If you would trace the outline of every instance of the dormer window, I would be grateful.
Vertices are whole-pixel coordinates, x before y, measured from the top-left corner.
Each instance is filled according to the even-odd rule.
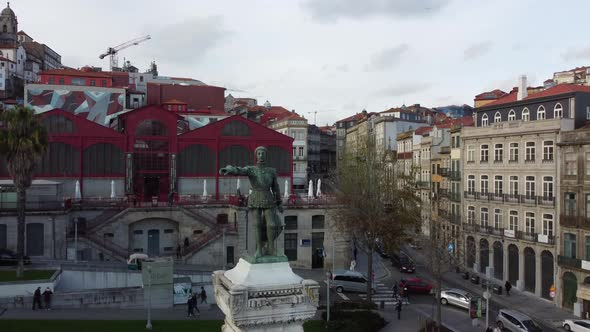
[[[522,120],[526,122],[526,121],[530,121],[530,112],[528,108],[524,108],[522,112]]]
[[[540,106],[537,111],[537,120],[545,120],[546,117],[545,110],[544,106]]]
[[[488,121],[488,117],[487,114],[483,114],[485,115],[482,115],[481,126],[484,127],[488,126],[489,125]]]
[[[496,112],[494,118],[494,123],[498,123],[501,122],[501,116],[500,112]]]
[[[563,116],[563,108],[561,104],[559,103],[557,103],[554,108],[554,118],[562,118]]]
[[[508,121],[514,121],[516,119],[515,112],[513,109],[509,111],[508,117]]]

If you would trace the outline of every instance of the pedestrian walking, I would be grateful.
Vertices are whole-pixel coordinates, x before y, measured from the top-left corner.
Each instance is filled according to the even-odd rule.
[[[190,294],[187,303],[187,318],[194,317],[193,302],[193,298]]]
[[[35,291],[33,297],[33,301],[32,310],[36,310],[36,307],[40,309],[42,309],[41,302],[41,287],[38,287]]]
[[[502,330],[499,326],[499,324],[496,324],[496,326],[493,331],[494,332],[502,332]]]
[[[176,256],[179,260],[181,257],[181,248],[180,244],[179,244],[176,249]]]
[[[42,295],[43,295],[45,307],[46,310],[51,310],[51,298],[53,293],[49,287],[47,287],[45,291],[44,291]]]
[[[512,287],[511,283],[507,280],[505,284],[505,288],[507,296],[510,296],[510,291]]]
[[[404,284],[403,293],[405,295],[403,295],[406,299],[407,303],[409,303],[409,293],[408,289]]]
[[[200,315],[200,310],[198,308],[198,304],[197,295],[196,293],[192,295],[193,301],[193,310],[194,308],[197,312],[197,315]]]
[[[201,304],[203,303],[207,304],[207,295],[205,290],[204,287],[201,287],[201,291],[200,295],[201,299]]]
[[[401,320],[401,317],[402,305],[401,301],[399,301],[396,306],[397,316],[398,314],[398,320]]]
[[[185,252],[186,252],[189,246],[189,241],[188,237],[185,237],[184,242],[184,246]]]
[[[355,271],[356,265],[356,263],[357,265],[356,260],[352,260],[350,265],[350,269],[351,271]]]
[[[356,244],[353,251],[354,258],[355,262],[357,260],[357,256],[358,252],[356,246]]]
[[[398,287],[397,283],[393,285],[392,289],[393,293],[393,297],[396,298],[398,295]]]

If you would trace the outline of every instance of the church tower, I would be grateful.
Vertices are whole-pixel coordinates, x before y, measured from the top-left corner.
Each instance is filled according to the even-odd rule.
[[[1,11],[0,16],[0,44],[16,44],[17,40],[18,25],[17,18],[14,12],[10,7],[9,1],[6,8]]]

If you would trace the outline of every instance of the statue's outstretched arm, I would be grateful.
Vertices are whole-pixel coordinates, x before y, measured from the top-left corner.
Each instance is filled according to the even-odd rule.
[[[220,169],[219,172],[220,175],[248,175],[248,174],[250,167],[240,167],[228,165],[227,166]]]

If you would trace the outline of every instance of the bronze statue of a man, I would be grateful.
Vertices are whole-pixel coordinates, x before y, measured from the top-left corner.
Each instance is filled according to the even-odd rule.
[[[256,222],[256,252],[254,258],[255,262],[261,262],[282,261],[284,255],[277,250],[276,241],[282,230],[282,224],[276,211],[283,212],[280,190],[278,185],[276,169],[266,166],[267,154],[267,147],[260,146],[256,148],[255,152],[256,160],[256,166],[237,167],[229,165],[219,170],[220,175],[239,175],[248,176],[252,190],[248,198],[248,205],[249,209],[253,210]],[[264,256],[274,256],[281,259],[258,259]]]

